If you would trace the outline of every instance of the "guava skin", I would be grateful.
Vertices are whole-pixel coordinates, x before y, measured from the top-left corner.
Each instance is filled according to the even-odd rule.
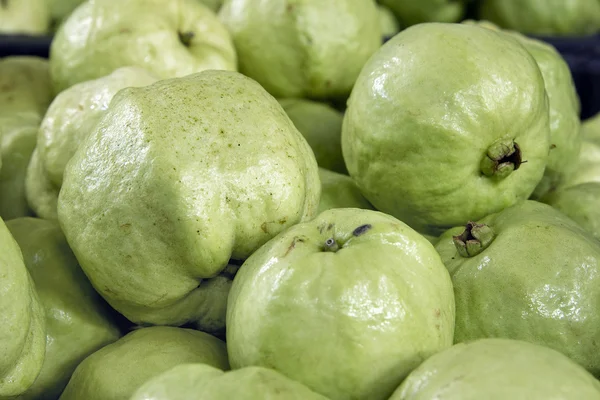
[[[452,228],[441,236],[436,247],[452,278],[456,302],[456,325],[454,341],[458,343],[488,337],[495,337],[522,340],[550,347],[565,354],[595,375],[600,375],[600,314],[597,309],[600,302],[600,242],[569,218],[548,205],[528,200],[471,224],[471,233],[463,227]]]
[[[320,99],[344,97],[349,94],[362,66],[381,45],[381,31],[376,3],[372,0],[331,0],[324,2],[320,0],[270,0],[257,2],[253,0],[225,0],[218,16],[231,32],[238,55],[240,72],[259,82],[269,93],[278,98],[306,98]]]
[[[327,400],[327,398],[312,391],[300,383],[296,382],[273,370],[265,368],[253,366],[226,372],[204,364],[185,364],[174,367],[168,371],[150,380],[143,385],[130,400],[191,400],[195,399],[228,400],[232,399],[241,400]]]
[[[401,30],[400,25],[397,19],[391,10],[386,6],[379,4],[378,5],[379,18],[380,24],[382,37],[387,38],[391,37],[398,33]]]
[[[0,251],[0,285],[0,397],[16,396],[23,393],[32,385],[39,374],[43,364],[46,346],[46,332],[45,315],[33,282],[25,266],[21,250],[2,219],[0,217],[0,244],[2,251]]]
[[[600,383],[591,374],[564,355],[554,350],[527,342],[505,339],[482,339],[471,342],[454,345],[449,349],[432,356],[412,372],[389,400],[475,400],[484,399],[495,400],[518,399],[536,400],[559,399],[600,399]]]
[[[115,324],[107,316],[109,308],[92,287],[78,265],[57,223],[36,218],[17,218],[7,222],[6,225],[19,245],[25,260],[25,264],[34,281],[37,293],[44,308],[46,317],[46,353],[41,371],[34,383],[26,392],[15,399],[52,400],[59,397],[76,367],[84,358],[104,346],[117,340],[121,335]]]
[[[84,3],[75,10],[58,30],[50,47],[50,65],[54,91],[58,93],[77,83],[99,78],[109,74],[119,67],[138,66],[147,70],[161,79],[180,77],[210,69],[237,70],[237,58],[230,35],[213,12],[197,0],[129,0],[125,2],[114,0],[95,0]]]
[[[160,81],[144,88],[126,88],[117,93],[103,117],[79,147],[67,166],[58,202],[59,222],[82,268],[100,294],[116,309],[133,322],[161,325],[182,325],[190,321],[211,332],[224,322],[228,282],[214,286],[208,279],[217,277],[232,260],[244,260],[260,246],[286,228],[304,220],[313,218],[317,210],[320,193],[318,167],[309,146],[275,99],[254,81],[236,72],[206,71],[181,78]],[[214,288],[221,294],[215,298]],[[202,321],[211,322],[207,328]]]
[[[405,27],[421,23],[430,22],[457,22],[463,16],[466,0],[422,0],[418,1],[410,0],[381,0],[382,4],[388,7],[393,11],[400,22]]]
[[[454,306],[450,279],[432,245],[423,237],[403,223],[388,215],[371,210],[349,209],[333,209],[323,213],[313,220],[293,226],[257,250],[240,268],[229,294],[227,316],[227,344],[230,363],[234,369],[254,365],[273,369],[332,399],[387,399],[407,374],[429,356],[450,346],[453,338]]]
[[[49,12],[47,4],[47,0],[2,0],[0,3],[0,34],[17,35],[21,34],[32,35],[43,35],[48,32],[49,22]]]
[[[350,175],[356,182],[364,195],[378,210],[394,216],[420,232],[437,235],[448,228],[501,210],[529,197],[543,176],[550,146],[549,108],[543,78],[535,60],[521,44],[504,34],[480,27],[462,24],[424,23],[406,29],[384,44],[363,68],[350,97],[342,128],[342,147],[344,159]]]
[[[528,34],[551,36],[578,36],[596,33],[600,28],[600,3],[596,0],[483,0],[480,10],[480,17],[493,22],[504,28],[515,30]]]
[[[129,400],[136,390],[147,381],[179,364],[194,363],[203,363],[224,370],[229,369],[225,345],[222,341],[208,334],[196,330],[162,326],[136,329],[117,341],[102,348],[88,357],[77,367],[59,400]]]
[[[364,198],[355,182],[349,176],[331,171],[323,168],[319,168],[319,175],[322,187],[318,212],[319,214],[327,210],[335,208],[352,208],[373,209],[372,205]]]

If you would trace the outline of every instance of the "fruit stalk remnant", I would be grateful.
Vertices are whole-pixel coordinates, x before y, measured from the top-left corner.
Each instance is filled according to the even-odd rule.
[[[500,179],[504,179],[514,171],[518,169],[523,162],[520,147],[511,139],[500,139],[494,143],[487,149],[486,153],[481,162],[481,172],[488,177],[495,177]]]
[[[452,237],[459,254],[463,257],[472,257],[480,253],[488,247],[494,239],[495,235],[491,227],[484,224],[478,224],[474,222],[468,222],[462,234]]]
[[[330,238],[325,241],[325,242],[323,250],[325,251],[332,252],[337,252],[339,249],[339,245],[335,239],[334,238]]]

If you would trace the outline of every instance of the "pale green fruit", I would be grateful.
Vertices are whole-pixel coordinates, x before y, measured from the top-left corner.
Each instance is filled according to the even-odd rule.
[[[37,138],[37,159],[31,164],[27,178],[27,197],[32,208],[38,216],[47,219],[57,219],[56,203],[62,183],[64,170],[67,164],[84,138],[91,132],[96,124],[106,112],[113,97],[120,90],[127,87],[137,87],[150,85],[157,80],[153,75],[138,67],[123,67],[102,78],[77,84],[60,93],[51,104],[41,124]]]
[[[217,12],[220,8],[222,6],[223,0],[197,0],[199,1],[206,6],[212,10],[212,11]]]
[[[280,99],[279,102],[290,118],[296,127],[303,135],[311,147],[315,155],[317,162],[320,167],[341,173],[347,173],[342,154],[341,145],[341,134],[343,119],[343,114],[327,104],[304,99]]]
[[[86,0],[47,0],[50,16],[50,28],[55,31],[65,19],[81,4]]]
[[[79,267],[57,223],[35,218],[18,218],[7,222],[7,226],[20,247],[28,270],[35,284],[38,295],[46,313],[46,352],[42,369],[33,386],[17,399],[53,400],[58,398],[76,367],[84,358],[104,346],[118,339],[120,334],[117,328],[106,316],[108,309],[107,305],[96,293]]]
[[[600,372],[600,242],[570,219],[548,205],[528,200],[466,226],[450,229],[441,236],[436,247],[452,277],[456,301],[456,328],[454,340],[458,343],[486,337],[496,337],[523,340],[547,346],[565,354],[597,376]]]
[[[0,118],[0,156],[4,161],[4,165],[0,170],[0,215],[4,220],[8,220],[29,215],[30,211],[25,194],[25,177],[30,159],[36,145],[38,130],[40,119],[34,112],[17,114],[12,118]]]
[[[18,245],[5,225],[4,221],[0,217],[0,358],[0,397],[16,396],[26,391],[34,382],[42,368],[46,344],[44,311],[41,305],[32,280],[25,266],[22,254]]]
[[[267,0],[258,2],[251,0],[225,0],[219,14],[220,18],[231,32],[238,54],[240,71],[258,82],[274,96],[284,98],[304,97],[319,98],[342,97],[349,93],[363,65],[382,43],[377,7],[373,0],[331,0],[324,2],[320,0]]]
[[[580,151],[581,144],[580,103],[569,67],[558,51],[554,47],[539,40],[529,38],[517,32],[507,31],[504,32],[518,40],[530,53],[536,61],[544,79],[545,87],[549,100],[550,124],[551,135],[550,140],[549,157],[544,176],[536,188],[532,197],[538,199],[548,192],[555,189],[566,181],[575,171]],[[485,21],[478,24],[489,29],[499,30],[498,26]]]
[[[150,327],[135,330],[117,341],[102,348],[86,358],[75,370],[60,400],[128,400],[144,383],[177,365],[189,363],[201,363],[225,370],[229,368],[226,350],[224,342],[206,333],[194,330],[171,327]]]
[[[463,16],[466,0],[381,0],[380,2],[391,9],[396,15],[403,27],[426,22],[456,22]]]
[[[574,36],[595,33],[600,29],[600,2],[596,0],[483,0],[481,7],[480,15],[482,19],[490,20],[504,28],[516,30],[524,33],[551,36]]]
[[[545,347],[521,341],[504,339],[482,339],[466,344],[458,344],[449,349],[434,355],[413,371],[389,400],[508,400],[586,399],[591,400],[600,400],[600,383],[584,369],[565,356],[558,352]]]
[[[594,116],[582,122],[582,135],[585,140],[600,140],[600,112]]]
[[[265,368],[253,366],[226,372],[205,364],[185,364],[174,367],[168,371],[148,381],[132,396],[130,400],[228,400],[234,399],[239,400],[327,400],[324,396],[317,394],[301,384],[292,380],[273,370]]]
[[[235,70],[237,62],[235,51],[230,35],[211,10],[194,0],[96,0],[86,2],[76,9],[59,29],[52,43],[50,51],[50,68],[55,91],[59,92],[77,83],[101,77],[109,74],[119,67],[135,65],[144,68],[161,79],[180,77],[205,70],[214,69]]]
[[[378,4],[379,20],[380,21],[381,35],[385,38],[392,37],[400,31],[400,25],[397,19],[391,10],[387,7],[383,5]]]
[[[590,182],[566,187],[550,193],[547,197],[543,197],[543,201],[557,209],[572,219],[595,237],[600,240],[600,182]]]
[[[224,323],[224,310],[231,277],[227,271],[215,281],[206,279],[216,277],[228,264],[230,259],[243,260],[276,234],[316,213],[320,194],[318,167],[309,146],[275,99],[254,81],[236,72],[208,71],[186,77],[160,81],[147,87],[122,89],[113,99],[104,116],[80,146],[67,166],[58,202],[58,216],[69,243],[93,285],[112,306],[135,323],[179,325],[192,321],[207,331],[222,330]]]
[[[571,186],[583,183],[592,182],[600,182],[600,134],[598,138],[593,137],[593,131],[587,130],[587,132],[584,124],[582,131],[583,139],[578,161],[576,163],[576,168],[572,175],[563,186]]]
[[[446,228],[496,212],[529,197],[541,179],[547,162],[550,136],[548,101],[542,76],[535,60],[523,46],[505,34],[476,26],[460,24],[426,23],[407,28],[387,42],[365,65],[349,99],[342,132],[342,149],[348,171],[368,200],[379,210],[395,216],[420,232],[438,234]]]
[[[246,261],[236,276],[229,296],[227,315],[227,343],[230,363],[234,369],[254,365],[273,369],[332,399],[387,399],[408,373],[428,357],[452,344],[454,321],[454,303],[450,278],[433,246],[419,234],[395,218],[375,211],[355,209],[334,209],[322,213],[314,220],[293,226],[264,245]]]
[[[355,182],[349,176],[341,174],[321,168],[319,168],[319,175],[321,183],[321,194],[318,212],[319,214],[324,211],[335,208],[350,208],[373,209],[370,203],[364,198]]]
[[[50,17],[47,4],[47,0],[2,0],[0,3],[0,34],[17,34],[40,35],[46,34],[48,31]]]

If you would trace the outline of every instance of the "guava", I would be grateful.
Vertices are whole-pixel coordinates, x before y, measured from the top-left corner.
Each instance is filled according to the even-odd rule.
[[[20,247],[28,270],[34,282],[40,301],[45,309],[46,321],[46,350],[44,362],[40,374],[34,383],[19,399],[49,400],[58,398],[78,364],[90,354],[119,338],[120,332],[107,315],[108,306],[94,290],[79,267],[57,223],[36,218],[17,218],[5,223]]]
[[[318,168],[310,147],[276,100],[254,81],[236,72],[222,71],[206,71],[183,78],[163,80],[146,87],[123,89],[115,95],[104,115],[78,148],[66,168],[58,202],[58,218],[67,238],[83,269],[96,289],[116,309],[133,322],[163,325],[199,324],[199,328],[212,332],[224,329],[224,310],[232,274],[224,270],[231,260],[238,265],[264,243],[285,229],[316,214],[320,193]]]
[[[296,127],[302,134],[310,145],[314,153],[319,166],[340,173],[347,173],[341,149],[341,134],[343,119],[343,114],[332,107],[324,103],[303,99],[280,99],[279,102]]]
[[[397,219],[376,211],[346,208],[327,210],[311,221],[296,225],[283,232],[256,251],[242,266],[235,278],[228,300],[226,341],[231,365],[234,369],[252,366],[271,368],[331,399],[387,399],[409,372],[430,356],[452,345],[454,318],[454,303],[450,278],[433,246],[422,236]]]
[[[381,45],[381,32],[377,8],[374,0],[331,0],[324,2],[320,0],[266,0],[258,2],[251,0],[226,0],[218,13],[220,18],[231,32],[238,55],[240,72],[256,80],[276,98],[323,98],[342,97],[349,94],[362,66]]]
[[[535,60],[521,44],[501,32],[465,24],[423,23],[406,29],[384,44],[364,67],[350,96],[342,130],[342,147],[344,159],[350,175],[356,182],[364,195],[378,210],[393,215],[420,232],[437,235],[449,227],[499,211],[529,197],[542,178],[547,161],[550,144],[549,109],[543,78]]]
[[[546,203],[557,209],[572,219],[600,241],[600,182],[588,182],[572,186],[565,187],[550,193],[542,199]]]
[[[274,399],[289,400],[327,400],[324,396],[317,394],[301,384],[292,380],[273,370],[265,368],[253,366],[226,372],[205,364],[183,364],[175,367],[147,382],[132,396],[130,400],[192,400],[196,399],[227,400],[235,399],[240,400],[270,400]]]
[[[58,30],[50,47],[50,65],[53,84],[57,93],[77,83],[99,78],[109,74],[119,67],[128,66],[142,67],[160,79],[180,77],[205,70],[213,69],[236,70],[237,60],[231,37],[214,13],[197,0],[130,0],[123,2],[115,0],[86,1],[72,13]]]
[[[36,137],[37,142],[35,160],[31,163],[27,176],[27,196],[29,203],[38,216],[47,219],[57,220],[56,205],[63,178],[63,174],[67,164],[84,138],[89,134],[108,108],[111,100],[118,91],[124,88],[146,86],[158,80],[146,71],[138,67],[121,67],[105,77],[80,83],[73,86],[58,94],[51,104],[44,117]]]
[[[140,328],[129,333],[117,341],[102,348],[91,355],[78,365],[59,400],[129,400],[136,390],[147,381],[179,364],[194,363],[203,363],[224,370],[229,369],[225,345],[222,341],[206,333],[190,329],[163,326],[157,327]]]
[[[49,11],[50,17],[50,30],[55,31],[66,18],[81,4],[86,0],[46,0],[48,4]]]
[[[594,116],[583,121],[581,128],[582,130],[582,137],[586,140],[600,140],[600,112]]]
[[[493,22],[504,28],[515,30],[528,34],[551,36],[578,36],[596,33],[600,28],[600,2],[595,0],[483,0],[480,10],[480,18]]]
[[[324,211],[335,208],[350,208],[373,209],[372,205],[364,198],[354,181],[349,176],[327,170],[323,168],[319,168],[319,175],[321,183],[321,194],[318,212],[319,214]]]
[[[495,400],[518,399],[536,400],[559,399],[600,399],[600,383],[583,368],[562,354],[546,347],[522,341],[505,339],[482,339],[467,343],[461,343],[431,357],[413,371],[389,400],[477,400],[482,399]]]
[[[548,205],[527,200],[476,222],[469,222],[466,226],[450,229],[441,236],[436,247],[452,278],[456,302],[456,327],[454,339],[456,343],[489,337],[495,337],[522,340],[547,346],[563,353],[596,375],[600,375],[600,314],[597,309],[600,304],[600,242],[569,218]]]
[[[571,186],[589,182],[600,182],[600,136],[597,138],[593,137],[591,133],[582,127],[582,134],[583,138],[580,151],[579,157],[576,163],[576,168],[567,181],[563,186]]]
[[[455,22],[460,20],[464,13],[466,0],[421,0],[417,1],[413,0],[380,0],[382,4],[388,7],[393,11],[403,27],[428,22]]]
[[[206,6],[212,10],[212,11],[217,12],[220,8],[222,6],[223,0],[197,0],[199,1]]]
[[[10,34],[43,35],[48,32],[49,22],[49,13],[47,4],[47,0],[0,0],[0,34]]]
[[[2,219],[0,218],[0,313],[1,317],[0,332],[0,397],[16,396],[23,393],[32,385],[39,374],[44,360],[46,344],[46,330],[44,310],[41,305],[33,282],[25,266],[21,250]]]
[[[379,19],[380,23],[381,33],[384,38],[389,38],[393,36],[399,32],[401,28],[399,23],[397,19],[391,10],[386,6],[378,4]]]

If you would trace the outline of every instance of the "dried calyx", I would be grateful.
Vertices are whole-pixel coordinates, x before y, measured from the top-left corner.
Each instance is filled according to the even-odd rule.
[[[465,257],[472,257],[480,253],[490,245],[495,236],[493,230],[488,225],[482,224],[478,224],[474,222],[468,222],[463,232],[459,235],[453,237],[454,243],[460,256]]]
[[[522,159],[522,154],[518,144],[511,139],[501,139],[492,144],[487,150],[481,162],[480,168],[482,173],[487,176],[502,179],[506,177],[519,168],[524,161]]]
[[[178,33],[179,37],[179,39],[184,46],[189,47],[191,44],[191,42],[195,35],[193,32],[188,32],[180,32]]]

